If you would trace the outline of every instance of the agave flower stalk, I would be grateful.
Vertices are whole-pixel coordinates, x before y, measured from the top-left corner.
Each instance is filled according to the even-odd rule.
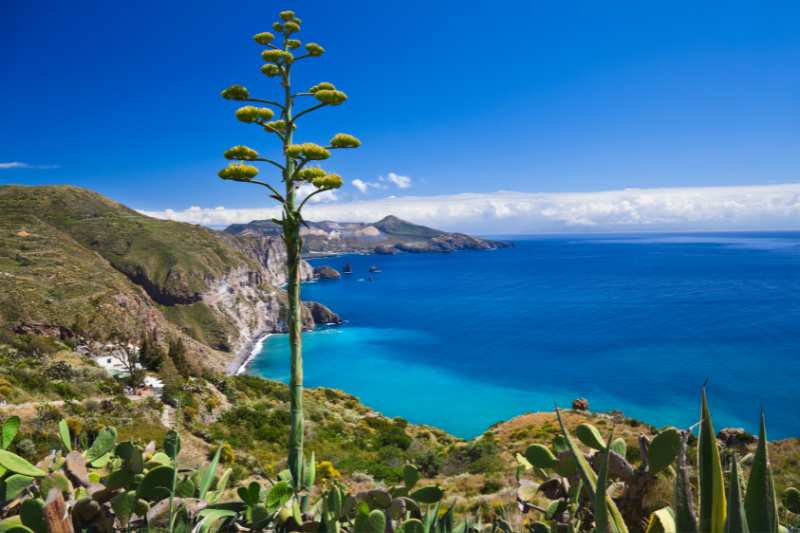
[[[258,185],[267,189],[270,197],[282,207],[282,216],[272,220],[281,227],[287,254],[288,329],[291,353],[290,394],[291,423],[288,447],[288,463],[297,491],[304,487],[303,437],[304,433],[303,401],[302,324],[301,318],[300,275],[302,244],[300,229],[303,224],[302,209],[310,199],[322,193],[342,187],[342,177],[308,163],[328,159],[333,149],[357,148],[361,142],[351,135],[338,133],[324,146],[308,142],[296,144],[294,140],[299,119],[324,107],[341,105],[348,96],[329,82],[320,82],[306,91],[294,92],[291,71],[303,60],[323,56],[325,49],[317,43],[306,43],[304,55],[294,55],[303,43],[296,37],[301,28],[301,20],[290,10],[280,12],[279,20],[272,25],[273,32],[260,32],[252,38],[264,48],[260,55],[265,64],[259,69],[269,80],[277,80],[280,85],[279,97],[275,99],[258,98],[251,95],[248,89],[240,85],[230,86],[221,93],[224,98],[245,104],[234,112],[238,121],[256,125],[277,139],[280,146],[280,156],[273,158],[266,157],[250,147],[238,145],[226,150],[225,157],[233,162],[218,174],[223,179]],[[256,163],[265,163],[277,169],[273,179],[258,180]],[[300,100],[317,100],[296,113]],[[300,196],[300,185],[306,192],[310,183],[312,192]]]

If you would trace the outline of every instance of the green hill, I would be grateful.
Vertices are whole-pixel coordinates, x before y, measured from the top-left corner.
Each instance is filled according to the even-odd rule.
[[[0,186],[0,328],[13,329],[59,328],[63,335],[81,334],[93,339],[126,338],[137,339],[146,332],[156,331],[162,339],[180,337],[185,341],[194,359],[219,370],[257,334],[279,329],[283,297],[275,286],[283,283],[280,269],[282,249],[274,239],[251,237],[241,238],[199,226],[150,218],[92,191],[70,186],[27,187]]]

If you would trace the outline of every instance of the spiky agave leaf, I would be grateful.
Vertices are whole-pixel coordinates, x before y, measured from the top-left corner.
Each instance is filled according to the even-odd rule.
[[[748,521],[746,516],[742,494],[739,467],[736,457],[731,455],[731,466],[729,482],[728,507],[728,512],[725,530],[725,533],[750,533],[748,526]]]
[[[777,501],[772,472],[768,454],[764,413],[762,409],[760,420],[759,439],[751,468],[744,505],[746,511],[748,524],[752,531],[768,533],[778,533],[778,518]]]
[[[710,412],[708,406],[706,390],[704,386],[701,393],[701,418],[700,433],[698,443],[698,486],[700,505],[700,517],[699,530],[704,533],[723,533],[725,528],[726,514],[726,501],[722,467],[717,443]]]
[[[603,449],[601,457],[601,462],[599,468],[597,486],[593,503],[595,512],[595,518],[596,526],[595,533],[607,533],[609,529],[608,518],[608,506],[606,505],[607,493],[608,468],[609,458],[613,436],[613,428],[604,447],[600,441],[600,445]]]
[[[582,479],[586,486],[588,492],[593,499],[597,489],[597,475],[588,463],[582,452],[578,449],[577,445],[568,432],[562,418],[560,409],[556,408],[557,418],[563,435],[568,448],[576,463]],[[629,533],[620,512],[613,500],[607,496],[606,501],[610,520],[609,521],[612,533]]]
[[[676,529],[682,533],[697,533],[697,521],[694,508],[692,488],[690,483],[687,462],[687,440],[689,436],[689,432],[683,432],[681,436],[680,448],[677,459],[676,468],[676,474],[673,486],[672,507],[675,517]]]

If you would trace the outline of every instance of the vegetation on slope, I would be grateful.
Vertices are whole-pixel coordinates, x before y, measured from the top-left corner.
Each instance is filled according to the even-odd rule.
[[[379,451],[386,448],[410,449],[421,440],[436,443],[429,451],[452,455],[501,436],[508,428],[499,427],[472,443],[459,442],[440,432],[382,418],[366,410],[352,397],[328,390],[307,391],[311,434],[304,478],[297,482],[278,463],[264,467],[267,455],[240,456],[228,441],[220,445],[220,436],[268,455],[261,444],[283,439],[289,421],[281,418],[288,390],[281,385],[254,378],[230,378],[223,384],[187,382],[192,397],[204,400],[186,408],[179,433],[160,426],[156,400],[136,402],[125,400],[67,404],[60,410],[46,405],[23,422],[13,415],[4,419],[0,444],[0,530],[20,533],[54,530],[202,531],[351,531],[355,533],[382,533],[386,529],[422,533],[601,531],[605,532],[748,531],[744,524],[760,524],[749,531],[778,531],[780,524],[800,526],[800,494],[796,489],[774,490],[772,479],[773,449],[758,444],[754,454],[721,448],[715,439],[702,439],[689,448],[690,433],[664,427],[653,437],[639,436],[639,460],[628,460],[627,437],[630,428],[618,433],[619,424],[582,423],[572,426],[579,414],[557,413],[558,428],[554,433],[549,421],[532,430],[552,439],[550,445],[531,443],[506,466],[515,473],[491,487],[507,499],[470,509],[446,490],[447,479],[427,480],[416,453],[403,456],[381,487],[356,476],[345,485],[337,466],[324,457],[336,457],[343,462],[377,451],[379,463],[391,464]],[[202,440],[202,419],[226,402],[232,402],[208,429],[214,445]],[[700,434],[713,430],[709,411],[704,407]],[[350,436],[329,434],[337,424],[345,424]],[[652,505],[659,505],[655,513],[637,514]],[[647,491],[656,486],[659,503]],[[702,526],[713,516],[719,517],[712,526]],[[219,386],[225,394],[204,389]],[[336,441],[352,443],[338,448]]]

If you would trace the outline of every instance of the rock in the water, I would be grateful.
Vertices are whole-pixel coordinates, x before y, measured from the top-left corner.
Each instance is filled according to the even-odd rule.
[[[741,447],[752,443],[756,441],[756,437],[742,428],[722,428],[716,437],[727,447]]]
[[[341,324],[342,320],[341,317],[326,306],[318,302],[308,301],[303,303],[309,310],[313,319],[316,324]]]
[[[580,411],[589,411],[589,403],[587,399],[583,398],[577,398],[572,403],[572,409]]]
[[[322,280],[333,280],[342,278],[340,272],[329,266],[323,265],[324,266],[314,267],[314,278]]]

